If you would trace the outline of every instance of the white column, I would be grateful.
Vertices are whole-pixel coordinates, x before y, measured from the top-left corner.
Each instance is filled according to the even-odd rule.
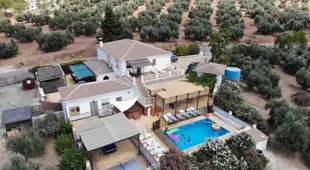
[[[172,75],[172,72],[170,70],[169,72],[169,77],[173,76]]]
[[[141,82],[144,82],[144,77],[145,76],[141,75]]]
[[[156,78],[157,80],[158,78],[158,73],[155,74]]]
[[[184,74],[184,68],[182,68],[181,73]]]
[[[133,82],[134,86],[136,83],[136,79],[137,78],[133,77]]]

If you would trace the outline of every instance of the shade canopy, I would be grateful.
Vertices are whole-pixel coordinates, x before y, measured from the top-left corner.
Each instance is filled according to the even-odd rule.
[[[218,75],[224,75],[225,70],[226,66],[226,65],[215,63],[199,63],[196,68],[196,72],[198,73],[202,73]]]
[[[127,63],[133,68],[142,67],[149,66],[153,65],[151,64],[153,63],[146,58],[141,58],[143,59],[128,60]]]
[[[110,101],[110,103],[114,105],[117,109],[119,109],[120,112],[123,112],[127,110],[133,106],[138,99],[140,97],[138,96],[130,100],[124,101]]]
[[[106,146],[110,144],[118,142],[135,136],[139,135],[139,133],[137,129],[130,123],[126,116],[122,113],[118,113],[118,114],[113,115],[101,118],[101,119],[91,121],[87,123],[80,125],[77,129],[77,130],[81,137],[83,143],[87,150],[90,151]]]

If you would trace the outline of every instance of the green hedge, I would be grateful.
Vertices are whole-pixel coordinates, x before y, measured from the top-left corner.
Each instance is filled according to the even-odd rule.
[[[192,55],[199,54],[200,52],[200,47],[198,45],[194,45],[193,44],[189,45],[178,46],[174,49],[173,50],[173,54],[177,56],[181,56]]]

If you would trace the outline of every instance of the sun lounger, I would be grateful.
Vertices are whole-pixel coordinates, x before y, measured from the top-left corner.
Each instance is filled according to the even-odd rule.
[[[178,113],[187,118],[191,118],[192,116],[187,113],[183,111],[184,112],[180,112]]]
[[[164,118],[167,123],[168,121],[168,125],[170,123],[173,123],[173,120],[169,118],[165,113],[163,116],[163,118]]]
[[[177,113],[175,115],[178,119],[183,120],[187,118],[182,115]]]
[[[180,120],[179,119],[170,113],[166,113],[167,116],[171,119],[176,122]]]
[[[195,117],[195,116],[199,116],[200,115],[196,113],[190,109],[187,109],[187,112],[191,115]]]
[[[196,108],[195,110],[192,106],[191,111],[198,115],[202,115],[202,113],[198,110]]]

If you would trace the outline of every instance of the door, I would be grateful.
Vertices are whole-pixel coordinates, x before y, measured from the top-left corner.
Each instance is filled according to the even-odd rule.
[[[98,114],[98,102],[96,101],[91,101],[90,104],[91,116],[94,116]]]

